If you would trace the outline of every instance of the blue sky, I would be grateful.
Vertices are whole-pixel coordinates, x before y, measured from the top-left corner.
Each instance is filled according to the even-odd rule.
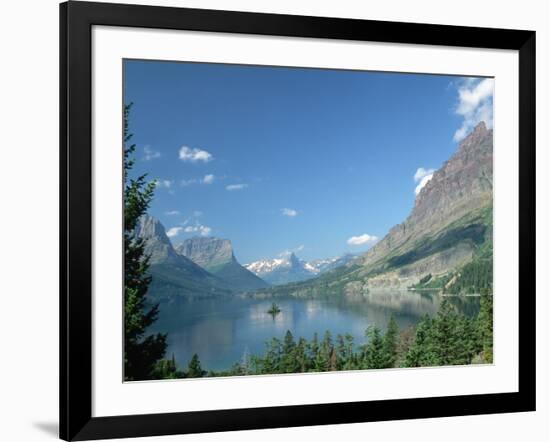
[[[347,71],[145,61],[125,61],[124,100],[134,103],[129,125],[137,145],[135,173],[147,173],[159,182],[149,213],[163,223],[175,244],[196,235],[223,237],[231,240],[238,260],[243,263],[292,251],[306,260],[334,256],[346,252],[359,253],[368,249],[394,225],[404,220],[414,204],[415,188],[428,181],[431,175],[456,149],[458,141],[482,118],[492,127],[492,81],[445,76]]]

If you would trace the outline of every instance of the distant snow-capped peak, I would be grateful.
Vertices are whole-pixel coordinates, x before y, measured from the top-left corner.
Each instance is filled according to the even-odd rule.
[[[243,265],[249,270],[259,276],[268,274],[277,271],[293,268],[302,270],[314,276],[338,266],[343,265],[356,257],[354,255],[348,254],[338,256],[324,259],[318,259],[310,261],[305,261],[298,258],[294,253],[276,258],[270,259],[263,259]]]
[[[256,274],[270,273],[271,272],[278,268],[290,266],[289,260],[284,258],[277,258],[273,259],[264,259],[247,264],[244,265],[244,267]]]

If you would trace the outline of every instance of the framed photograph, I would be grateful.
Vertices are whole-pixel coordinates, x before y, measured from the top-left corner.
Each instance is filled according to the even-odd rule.
[[[60,268],[60,436],[67,441],[524,411],[535,410],[535,32],[526,31],[69,1],[60,6],[61,263]]]

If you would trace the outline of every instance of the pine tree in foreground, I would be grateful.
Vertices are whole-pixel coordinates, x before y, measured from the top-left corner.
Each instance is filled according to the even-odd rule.
[[[124,377],[126,381],[151,379],[155,377],[155,370],[160,368],[163,373],[168,366],[158,367],[157,362],[163,358],[166,350],[166,335],[160,334],[146,336],[147,328],[154,323],[158,315],[158,305],[146,307],[146,295],[151,279],[147,274],[149,265],[148,258],[145,253],[143,241],[134,237],[133,232],[140,216],[145,214],[152,198],[155,185],[153,182],[146,183],[146,174],[133,179],[127,176],[135,163],[132,157],[135,150],[135,144],[129,144],[132,136],[129,132],[128,120],[131,104],[124,107],[124,228],[125,262],[124,320],[125,330],[124,353]]]
[[[380,330],[377,326],[369,326],[366,332],[366,336],[368,339],[368,343],[366,347],[363,364],[363,368],[370,369],[376,369],[385,368],[384,342]]]
[[[397,350],[399,335],[399,329],[396,321],[392,313],[388,323],[386,332],[385,332],[383,340],[383,363],[382,361],[383,368],[394,368],[397,358]]]
[[[488,289],[481,290],[480,303],[480,311],[478,316],[477,327],[478,338],[482,351],[482,361],[486,363],[493,363],[493,296]]]

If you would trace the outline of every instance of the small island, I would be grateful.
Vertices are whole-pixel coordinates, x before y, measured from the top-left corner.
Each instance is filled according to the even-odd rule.
[[[281,310],[278,305],[274,302],[273,302],[271,307],[270,308],[267,312],[269,314],[274,317],[281,312]]]

